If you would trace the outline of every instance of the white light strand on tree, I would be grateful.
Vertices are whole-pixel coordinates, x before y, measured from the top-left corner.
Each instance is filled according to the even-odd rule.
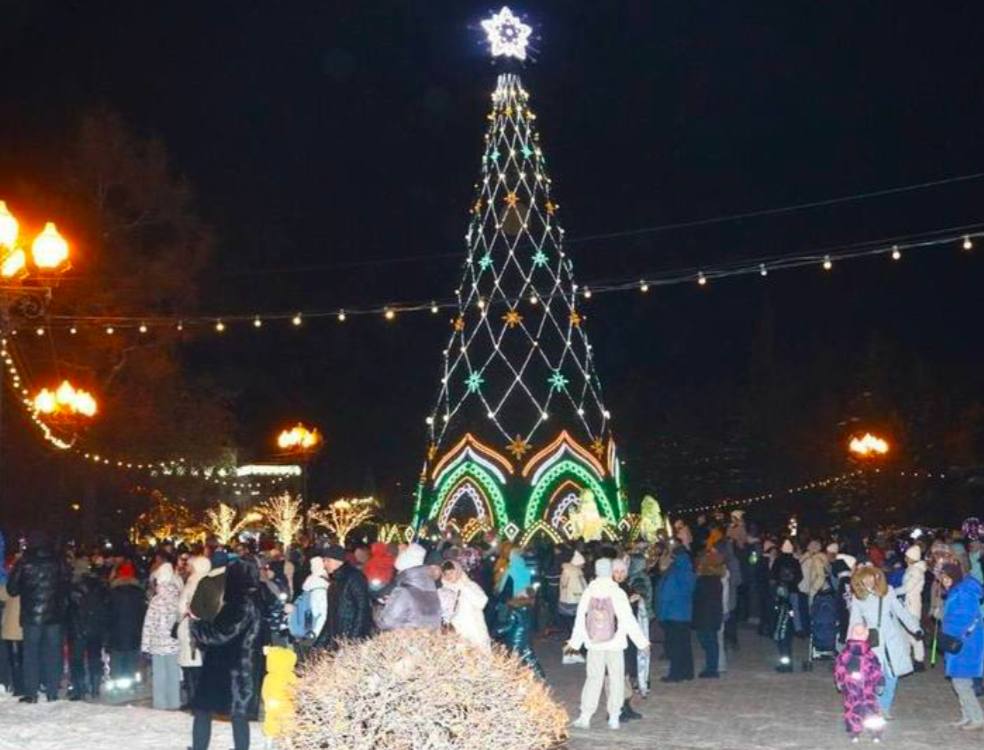
[[[591,443],[606,436],[610,415],[603,402],[600,382],[594,370],[592,353],[577,306],[577,287],[573,279],[573,265],[563,248],[563,233],[556,216],[559,207],[551,196],[551,184],[528,96],[517,75],[501,74],[494,92],[472,219],[465,237],[467,252],[462,281],[456,291],[457,305],[451,338],[444,352],[443,372],[436,405],[427,421],[433,447],[439,448],[456,420],[467,424],[486,418],[504,442],[531,443],[556,409],[565,413],[561,424],[577,424]]]

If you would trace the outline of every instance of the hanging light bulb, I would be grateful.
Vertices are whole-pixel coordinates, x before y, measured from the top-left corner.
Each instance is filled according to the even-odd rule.
[[[141,323],[138,329],[141,334],[143,334],[147,333],[148,329],[147,325],[145,323]]]
[[[972,250],[973,244],[969,235],[966,235],[963,240],[962,246],[963,250],[968,251]]]
[[[39,327],[36,329],[36,333],[39,337],[44,335],[45,331],[44,327]]]
[[[703,272],[699,270],[697,280],[699,285],[703,286],[707,284],[707,279]]]
[[[822,266],[824,270],[829,271],[832,269],[833,263],[830,255],[825,255],[823,261]]]
[[[640,282],[640,290],[643,294],[649,291],[649,284],[644,280]]]
[[[892,251],[891,256],[893,260],[897,260],[901,259],[902,254],[898,246],[894,245]]]
[[[392,321],[395,317],[395,311],[391,308],[386,308],[384,314],[385,320]]]
[[[291,323],[296,327],[301,326],[302,322],[302,316],[300,311],[293,316]]]
[[[226,327],[221,319],[216,322],[215,327],[216,332],[221,333],[225,331]]]
[[[337,318],[339,322],[345,322],[347,317],[345,312],[346,311],[342,310],[338,312]]]
[[[760,263],[759,266],[759,272],[762,277],[766,277],[768,274],[768,270],[765,263]]]
[[[431,305],[430,310],[432,314],[438,314],[439,312],[439,308],[436,302],[432,302]]]
[[[109,335],[113,335],[115,332],[115,328],[112,326],[107,326],[105,330],[106,334]]]
[[[77,333],[77,328],[76,326],[72,326],[69,331],[71,335],[76,335]]]
[[[253,323],[254,328],[260,328],[263,324],[262,320],[259,316],[255,316]]]
[[[180,332],[183,331],[184,327],[183,322],[179,321],[176,326],[176,330]]]
[[[586,299],[590,299],[592,296],[592,292],[590,288],[586,287],[585,286],[583,293],[583,297]]]

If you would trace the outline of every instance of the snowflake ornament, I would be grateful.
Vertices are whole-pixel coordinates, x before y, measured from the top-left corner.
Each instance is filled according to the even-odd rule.
[[[491,49],[491,56],[496,57],[511,57],[521,60],[526,59],[526,49],[532,29],[529,25],[525,24],[504,5],[501,10],[490,18],[481,22]]]

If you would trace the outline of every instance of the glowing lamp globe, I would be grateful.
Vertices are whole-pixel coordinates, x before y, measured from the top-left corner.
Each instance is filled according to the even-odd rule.
[[[55,269],[62,265],[68,260],[69,252],[68,243],[59,233],[53,222],[47,222],[44,229],[33,242],[32,249],[33,260],[39,269]]]
[[[0,200],[0,246],[13,248],[16,242],[18,236],[19,226],[18,222],[8,209],[4,201]]]
[[[22,276],[26,274],[26,255],[22,249],[17,248],[4,257],[0,265],[0,275],[5,279],[14,279]]]

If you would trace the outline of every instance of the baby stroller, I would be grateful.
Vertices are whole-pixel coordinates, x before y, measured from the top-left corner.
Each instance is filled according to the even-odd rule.
[[[836,642],[838,631],[838,605],[836,592],[827,584],[814,598],[810,613],[812,623],[808,653],[808,659],[803,661],[803,669],[810,672],[813,667],[813,662],[820,659],[831,660],[837,657]]]

